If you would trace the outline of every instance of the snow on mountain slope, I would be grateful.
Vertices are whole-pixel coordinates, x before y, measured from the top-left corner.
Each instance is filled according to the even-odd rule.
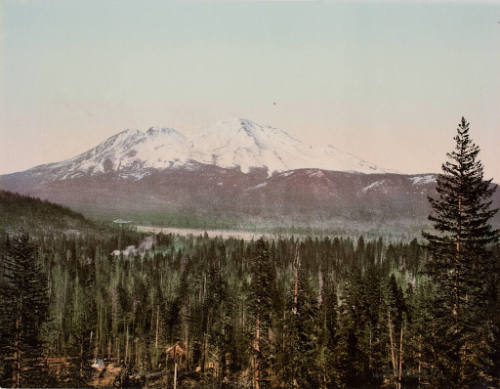
[[[330,170],[351,171],[367,173],[387,172],[369,163],[349,154],[339,150],[330,145],[324,148],[317,148],[305,144],[281,130],[268,126],[263,126],[246,119],[234,119],[228,121],[224,121],[205,131],[195,142],[196,150],[193,155],[193,159],[200,162],[217,165],[223,167],[240,167],[243,172],[247,172],[253,167],[267,167],[269,173],[305,168],[314,168]]]
[[[139,179],[151,173],[151,169],[164,169],[180,167],[187,167],[194,162],[218,166],[224,168],[240,168],[245,174],[252,168],[267,168],[269,174],[303,168],[309,168],[366,173],[383,173],[387,171],[352,155],[341,151],[330,145],[322,148],[309,146],[290,136],[284,131],[268,126],[263,126],[246,119],[233,119],[221,122],[190,139],[176,130],[168,128],[151,128],[144,132],[137,130],[125,130],[113,136],[86,152],[66,161],[36,167],[28,171],[32,174],[43,176],[49,180],[55,180],[114,172],[118,172],[121,177],[129,177]]]
[[[125,130],[109,138],[95,147],[71,159],[56,163],[36,167],[31,169],[36,174],[45,174],[48,170],[52,179],[64,179],[88,175],[95,175],[117,171],[123,176],[139,179],[146,175],[149,169],[161,169],[182,166],[186,163],[192,146],[189,140],[182,134],[174,129],[164,128],[151,128],[144,132],[137,130]]]
[[[436,182],[436,175],[432,174],[428,174],[426,175],[422,175],[410,177],[409,179],[413,184],[414,185],[423,185]]]

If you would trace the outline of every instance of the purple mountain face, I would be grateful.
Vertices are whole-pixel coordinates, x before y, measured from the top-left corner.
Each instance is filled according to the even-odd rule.
[[[260,125],[245,119],[236,119],[220,123],[191,138],[171,128],[151,128],[147,131],[127,130],[114,135],[90,150],[66,161],[38,166],[22,172],[0,176],[0,188],[43,198],[69,206],[90,216],[108,219],[120,216],[142,223],[189,225],[189,226],[276,227],[286,228],[291,226],[312,227],[320,229],[339,228],[357,229],[364,224],[386,227],[390,230],[405,228],[410,225],[416,230],[425,224],[429,210],[427,195],[433,195],[436,177],[432,174],[402,175],[380,168],[369,162],[330,146],[321,148],[309,146],[278,129]],[[495,203],[500,203],[497,193]]]

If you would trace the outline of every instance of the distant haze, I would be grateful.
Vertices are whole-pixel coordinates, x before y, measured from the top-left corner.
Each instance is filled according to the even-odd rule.
[[[58,161],[75,156],[121,130],[129,128],[144,130],[153,126],[176,128],[184,132],[197,132],[221,120],[233,117],[244,117],[285,130],[295,137],[315,145],[331,144],[381,166],[405,173],[438,172],[447,152],[451,150],[456,126],[462,114],[471,122],[473,139],[482,147],[480,158],[486,167],[486,175],[500,181],[500,7],[499,3],[360,3],[353,4],[323,1],[290,2],[286,1],[195,1],[1,0],[0,5],[0,174],[23,170],[42,163]]]

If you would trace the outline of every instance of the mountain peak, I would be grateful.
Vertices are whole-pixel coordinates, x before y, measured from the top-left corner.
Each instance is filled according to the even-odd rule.
[[[144,131],[127,129],[107,139],[92,149],[69,160],[44,166],[43,169],[49,169],[54,172],[48,175],[56,179],[63,179],[114,172],[126,177],[132,176],[139,179],[151,173],[152,169],[160,170],[169,168],[190,167],[193,162],[227,168],[238,168],[246,174],[253,168],[266,168],[270,176],[275,171],[279,172],[305,168],[314,168],[327,170],[352,171],[363,173],[381,173],[386,172],[373,164],[348,153],[343,152],[330,145],[326,147],[316,147],[310,146],[291,136],[285,131],[266,125],[261,125],[245,118],[233,118],[219,122],[197,135],[189,138],[175,129],[166,127],[151,127]]]
[[[155,127],[151,127],[144,133],[151,136],[152,135],[160,135],[158,134],[167,135],[174,135],[181,136],[185,136],[178,131],[172,128]]]
[[[210,132],[231,133],[235,133],[241,130],[250,130],[255,127],[260,126],[259,125],[247,119],[235,117],[219,121],[205,130],[205,132]]]
[[[126,129],[119,132],[120,133],[115,134],[116,137],[120,136],[124,136],[135,135],[141,133],[141,131],[137,129]]]

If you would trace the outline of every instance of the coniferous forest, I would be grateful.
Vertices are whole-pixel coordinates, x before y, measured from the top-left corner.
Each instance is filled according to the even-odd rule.
[[[491,209],[490,199],[494,186],[483,178],[483,168],[478,158],[479,148],[470,140],[467,120],[462,119],[437,184],[437,197],[430,199],[433,211],[429,218],[435,229],[412,241],[366,240],[362,237],[287,237],[257,241],[159,234],[152,238],[128,228],[90,227],[76,231],[24,227],[15,231],[5,228],[0,234],[0,387],[92,387],[245,388],[494,388],[500,386],[500,270],[498,233],[489,223],[496,211]]]

